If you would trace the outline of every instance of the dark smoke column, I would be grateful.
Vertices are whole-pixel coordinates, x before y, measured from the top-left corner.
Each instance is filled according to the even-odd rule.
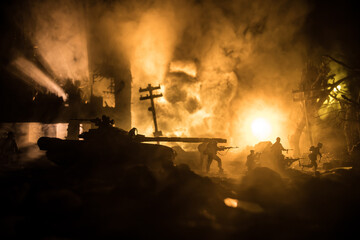
[[[127,130],[131,128],[131,80],[132,78],[130,69],[128,64],[120,63],[119,61],[119,68],[114,70],[115,74],[114,73],[115,79],[115,113],[113,117],[115,121],[116,126],[123,128]]]
[[[115,125],[126,130],[131,129],[131,84],[132,78],[129,63],[124,54],[119,49],[119,45],[114,38],[112,33],[105,30],[107,29],[105,25],[101,20],[101,15],[96,7],[88,5],[84,8],[86,9],[85,14],[87,22],[87,32],[89,67],[90,84],[94,81],[102,81],[101,79],[105,78],[112,81],[112,86],[109,85],[109,92],[113,92],[115,99],[115,108],[109,107],[103,107],[101,96],[94,96],[90,97],[90,102],[96,103],[94,110],[97,116],[104,114],[115,120]]]

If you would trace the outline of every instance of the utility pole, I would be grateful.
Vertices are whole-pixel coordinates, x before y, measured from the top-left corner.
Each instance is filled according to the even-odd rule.
[[[308,114],[307,100],[304,98],[306,97],[304,97],[303,104],[304,108],[304,112],[305,116],[306,124],[308,132],[310,146],[313,146],[313,139],[311,129],[311,125],[309,121]],[[304,95],[304,93],[303,91],[303,97]]]
[[[310,100],[317,99],[324,94],[325,90],[323,89],[305,89],[301,90],[296,90],[292,91],[293,95],[293,101],[296,102],[302,102],[302,103],[304,110],[305,119],[306,123],[306,127],[308,131],[310,146],[313,146],[313,139],[311,129],[311,124],[309,120],[308,111],[308,101]]]
[[[142,89],[141,87],[139,90],[139,92],[148,92],[150,93],[145,96],[140,96],[140,100],[145,100],[150,99],[151,103],[151,107],[147,108],[149,109],[147,110],[152,112],[155,130],[154,134],[153,132],[154,137],[158,137],[162,136],[162,131],[159,131],[158,129],[156,115],[154,100],[154,98],[162,97],[163,95],[162,93],[158,94],[153,94],[153,91],[159,89],[160,89],[160,85],[159,85],[155,87],[151,86],[151,84],[148,84],[147,88]]]

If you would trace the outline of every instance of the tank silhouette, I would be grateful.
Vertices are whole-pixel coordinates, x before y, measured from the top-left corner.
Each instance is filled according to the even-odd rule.
[[[42,137],[38,139],[38,145],[41,150],[46,150],[46,155],[49,160],[59,165],[65,166],[81,162],[88,164],[95,164],[100,163],[111,164],[115,163],[118,164],[129,165],[144,164],[152,168],[158,169],[166,164],[172,164],[176,154],[172,148],[158,144],[145,143],[149,142],[205,142],[213,139],[219,142],[226,142],[226,139],[216,138],[195,138],[163,137],[146,137],[137,133],[137,129],[133,128],[129,131],[118,128],[112,126],[114,122],[104,115],[101,119],[84,119],[95,123],[98,128],[90,130],[79,135],[80,140],[65,140],[57,138]]]

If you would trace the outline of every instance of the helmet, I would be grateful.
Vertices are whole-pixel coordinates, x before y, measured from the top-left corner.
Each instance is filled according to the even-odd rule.
[[[276,141],[280,141],[281,140],[279,136],[278,138],[277,136]]]

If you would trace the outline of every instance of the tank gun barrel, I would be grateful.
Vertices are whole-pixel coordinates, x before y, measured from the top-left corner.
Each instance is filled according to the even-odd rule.
[[[37,146],[38,145],[40,150],[54,150],[63,148],[70,149],[74,149],[81,146],[84,142],[85,141],[71,140],[65,140],[57,138],[45,137],[40,137],[37,142]]]
[[[237,146],[235,147],[232,146],[228,147],[223,146],[219,147],[220,149],[221,150],[225,150],[235,148],[239,148]]]
[[[144,142],[182,142],[195,143],[206,142],[215,141],[219,143],[226,143],[227,141],[226,139],[220,138],[197,138],[177,137],[150,137],[140,136],[136,136],[135,139],[135,141]]]

